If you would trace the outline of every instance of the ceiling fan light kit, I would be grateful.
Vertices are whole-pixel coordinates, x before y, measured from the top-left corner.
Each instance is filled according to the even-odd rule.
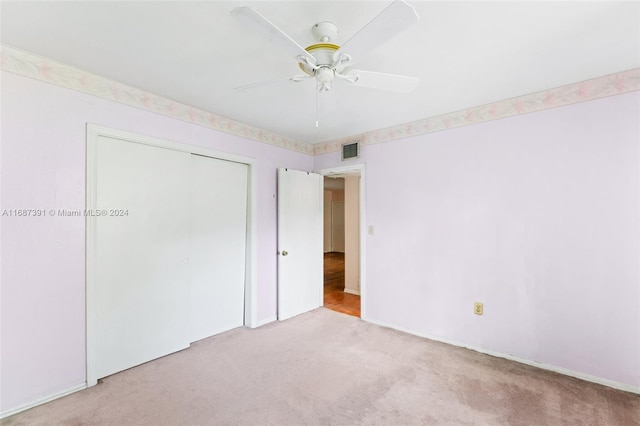
[[[295,75],[287,79],[291,82],[297,83],[314,78],[316,82],[317,93],[324,93],[332,90],[335,79],[346,81],[350,85],[399,92],[408,92],[413,90],[419,82],[418,78],[399,75],[351,69],[355,59],[361,58],[369,52],[419,21],[419,18],[414,8],[403,0],[396,0],[356,33],[341,46],[333,43],[338,34],[338,28],[333,22],[327,21],[318,22],[311,27],[312,36],[319,42],[303,48],[283,31],[258,12],[249,7],[235,7],[232,13],[267,38],[270,42],[278,44],[293,55],[304,75]],[[277,79],[235,87],[240,90],[281,81],[283,79]],[[316,98],[316,127],[318,124],[317,117],[318,103]]]

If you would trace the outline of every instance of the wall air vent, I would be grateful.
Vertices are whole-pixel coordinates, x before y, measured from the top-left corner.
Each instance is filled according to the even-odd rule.
[[[342,145],[342,161],[353,158],[358,158],[359,156],[359,142],[349,142],[351,143],[346,143]]]

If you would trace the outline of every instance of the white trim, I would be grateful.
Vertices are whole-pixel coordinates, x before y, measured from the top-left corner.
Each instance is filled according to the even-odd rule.
[[[273,317],[268,317],[268,318],[257,321],[253,327],[250,328],[257,328],[270,323],[278,321],[277,316],[271,316]]]
[[[594,376],[584,373],[545,363],[530,360],[512,355],[490,350],[444,338],[410,330],[403,327],[399,327],[382,321],[367,319],[367,322],[381,326],[393,329],[420,337],[471,350],[496,357],[505,359],[545,370],[554,372],[620,390],[637,394],[640,394],[640,386],[636,386]]]
[[[87,385],[88,384],[84,383],[68,389],[33,401],[8,410],[4,411],[0,413],[0,419],[8,417],[37,406],[82,390],[87,389]]]
[[[246,261],[245,294],[245,326],[253,328],[258,326],[257,314],[258,310],[257,300],[258,262],[258,232],[257,227],[258,193],[258,179],[257,160],[247,159],[252,163],[249,164],[249,183],[248,208],[247,247],[246,254],[248,257]]]
[[[255,159],[208,149],[168,140],[122,131],[88,123],[87,127],[86,176],[86,210],[96,209],[96,164],[97,156],[96,147],[99,136],[103,136],[132,142],[206,156],[246,164],[249,170],[249,179],[247,207],[247,237],[245,291],[245,306],[244,325],[252,328],[256,327],[257,317],[257,163]],[[95,358],[95,336],[96,318],[90,314],[96,310],[91,309],[95,304],[94,298],[96,278],[95,274],[96,240],[95,229],[96,217],[87,216],[86,223],[86,337],[87,375],[87,386],[94,386],[98,379],[94,370]]]
[[[366,241],[367,234],[366,230],[367,226],[366,219],[366,205],[365,190],[366,186],[365,173],[365,163],[357,163],[348,165],[336,167],[321,169],[316,172],[322,175],[327,176],[358,172],[360,176],[359,192],[360,228],[360,287],[361,307],[361,318],[366,319]]]
[[[87,216],[85,223],[86,240],[85,257],[85,288],[86,344],[86,374],[87,386],[93,386],[97,384],[97,378],[93,368],[94,360],[96,359],[95,350],[96,322],[95,310],[88,307],[96,305],[94,294],[94,285],[96,274],[95,261],[97,253],[96,220]],[[91,124],[87,124],[86,133],[86,209],[92,208],[97,205],[96,185],[97,183],[97,141],[100,131],[98,127]]]
[[[360,296],[360,292],[356,290],[345,288],[344,291],[344,293],[352,294],[355,295]]]

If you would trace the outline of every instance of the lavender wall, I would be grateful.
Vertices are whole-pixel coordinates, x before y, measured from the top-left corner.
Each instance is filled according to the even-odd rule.
[[[361,160],[366,163],[366,195],[367,223],[375,226],[376,235],[367,237],[367,273],[366,294],[368,318],[412,331],[549,364],[640,387],[640,276],[639,93],[629,94],[363,148]],[[258,159],[258,320],[270,319],[276,315],[276,240],[275,167],[305,169],[340,166],[339,154],[311,157],[193,125],[15,75],[2,72],[1,208],[83,209],[85,201],[85,126],[87,122],[223,151]],[[84,220],[76,218],[3,218],[2,223],[0,389],[0,412],[76,386],[85,382]],[[473,301],[485,302],[485,316],[472,315]]]
[[[640,297],[639,162],[640,96],[638,92],[362,148],[360,162],[366,163],[366,223],[375,226],[375,235],[366,237],[366,310],[368,319],[403,329],[554,366],[636,387],[640,386]],[[315,157],[315,169],[340,166],[339,152]],[[473,302],[484,302],[484,316],[473,315]]]
[[[83,209],[85,205],[85,126],[87,122],[254,158],[258,164],[258,321],[276,316],[276,167],[312,170],[313,157],[233,136],[8,73],[2,72],[1,158],[2,176],[1,209]],[[3,216],[2,222],[1,365],[0,411],[5,411],[85,383],[85,231],[83,218],[62,217],[16,218]]]

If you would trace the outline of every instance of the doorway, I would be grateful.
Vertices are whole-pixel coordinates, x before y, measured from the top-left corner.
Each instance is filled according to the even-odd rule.
[[[357,317],[363,317],[363,289],[362,268],[363,212],[362,181],[364,169],[362,165],[357,165],[346,168],[331,169],[320,171],[324,176],[324,268],[323,272],[324,282],[324,306],[329,309]]]

